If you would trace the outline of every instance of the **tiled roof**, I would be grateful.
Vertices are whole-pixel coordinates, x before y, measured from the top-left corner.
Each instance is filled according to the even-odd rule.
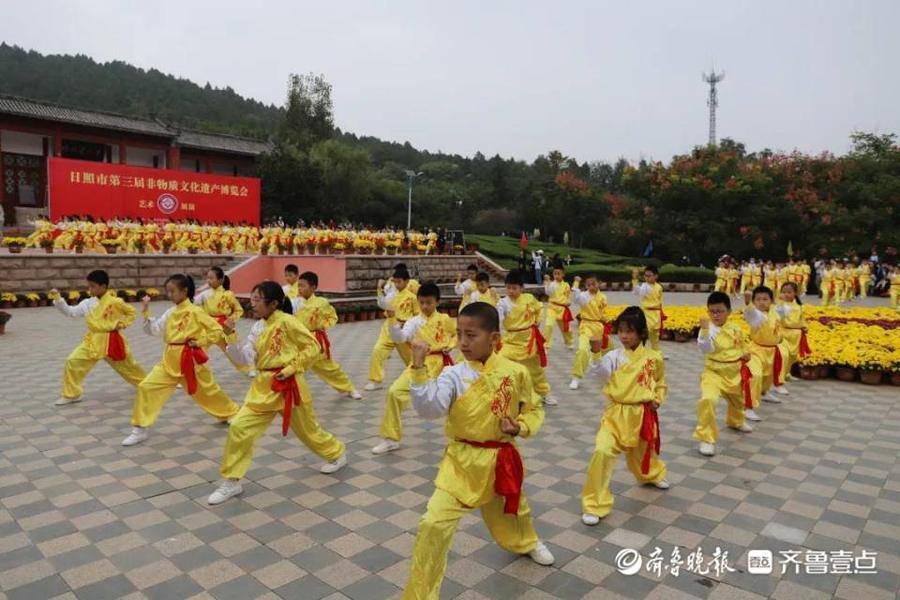
[[[271,145],[256,140],[220,134],[214,134],[192,131],[180,131],[176,137],[177,144],[182,147],[216,150],[249,155],[258,155],[269,150]]]

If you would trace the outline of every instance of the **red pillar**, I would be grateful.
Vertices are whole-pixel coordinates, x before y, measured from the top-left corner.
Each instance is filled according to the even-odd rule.
[[[54,140],[54,147],[53,156],[61,157],[62,153],[62,128],[57,127],[55,131]]]
[[[205,172],[208,173],[212,173],[212,164],[211,159],[207,158],[204,160],[205,168]]]
[[[169,146],[167,153],[166,168],[176,170],[180,169],[180,148],[176,146]]]
[[[119,155],[119,164],[127,164],[127,151],[126,146],[124,142],[120,142],[118,147],[119,149],[118,153]]]

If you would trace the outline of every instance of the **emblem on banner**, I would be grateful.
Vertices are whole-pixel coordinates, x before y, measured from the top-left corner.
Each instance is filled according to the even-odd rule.
[[[157,200],[157,205],[161,213],[168,215],[173,213],[179,208],[179,201],[174,195],[166,193],[159,196]]]

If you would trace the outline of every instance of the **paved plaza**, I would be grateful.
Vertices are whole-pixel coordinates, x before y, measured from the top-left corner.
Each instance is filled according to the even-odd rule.
[[[403,449],[386,456],[373,457],[385,390],[370,392],[362,403],[343,398],[312,376],[310,382],[321,423],[347,443],[350,465],[332,477],[319,474],[318,460],[292,436],[282,440],[277,419],[259,443],[243,496],[211,508],[204,501],[214,488],[226,432],[179,390],[168,403],[146,444],[126,449],[118,444],[128,432],[133,390],[101,362],[87,380],[84,402],[56,409],[62,363],[84,332],[84,321],[67,319],[53,308],[17,309],[0,348],[0,597],[34,600],[46,598],[205,598],[378,599],[398,597],[405,581],[418,520],[433,489],[432,481],[445,444],[442,422],[427,422],[407,411]],[[556,338],[548,374],[561,405],[547,408],[546,424],[537,437],[520,443],[527,471],[525,486],[538,530],[557,558],[551,569],[504,552],[491,540],[476,511],[460,523],[441,597],[475,599],[627,598],[804,599],[836,597],[857,600],[897,597],[900,584],[900,395],[898,388],[824,381],[791,383],[792,396],[782,405],[763,404],[757,431],[747,436],[724,428],[724,406],[718,406],[723,433],[714,459],[700,457],[692,440],[701,358],[694,344],[664,343],[671,396],[661,412],[662,452],[672,485],[668,491],[636,486],[621,457],[612,484],[617,499],[612,513],[593,529],[581,524],[580,492],[604,403],[596,383],[575,392],[567,390],[572,356]],[[360,387],[364,384],[369,354],[381,321],[338,325],[331,334],[335,354]],[[875,574],[808,573],[810,561],[839,551],[858,558],[865,551],[877,553]],[[615,556],[626,547],[640,551],[645,564],[659,547],[664,569],[660,575],[644,568],[631,577],[616,570]],[[249,383],[213,348],[210,365],[225,390],[240,402]],[[127,333],[139,361],[148,370],[161,356],[161,342],[132,327]],[[701,548],[706,566],[719,547],[732,571],[687,572],[687,558]],[[775,562],[772,574],[748,573],[749,550],[770,550]],[[667,571],[675,547],[686,564],[677,576]],[[389,363],[388,380],[398,375],[402,365],[396,356]],[[799,557],[802,566],[784,565],[782,552]],[[610,294],[612,302],[625,302],[626,295]],[[168,305],[153,303],[158,316]]]

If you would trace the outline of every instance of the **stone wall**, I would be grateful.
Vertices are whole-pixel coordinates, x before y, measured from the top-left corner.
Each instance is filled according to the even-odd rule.
[[[465,275],[466,266],[477,262],[475,255],[422,256],[416,255],[402,255],[398,256],[347,256],[346,263],[347,290],[352,293],[362,290],[374,290],[378,279],[389,278],[395,265],[400,262],[405,263],[413,276],[421,281],[432,280],[438,283],[454,283],[459,274]]]
[[[205,280],[205,272],[212,266],[220,266],[224,268],[235,259],[230,255],[145,255],[119,254],[113,255],[75,254],[40,255],[36,254],[0,254],[0,292],[44,292],[54,288],[62,290],[86,289],[85,276],[90,270],[103,269],[109,273],[112,287],[119,289],[156,287],[161,290],[167,277],[175,273],[186,273],[193,276],[199,287]]]

